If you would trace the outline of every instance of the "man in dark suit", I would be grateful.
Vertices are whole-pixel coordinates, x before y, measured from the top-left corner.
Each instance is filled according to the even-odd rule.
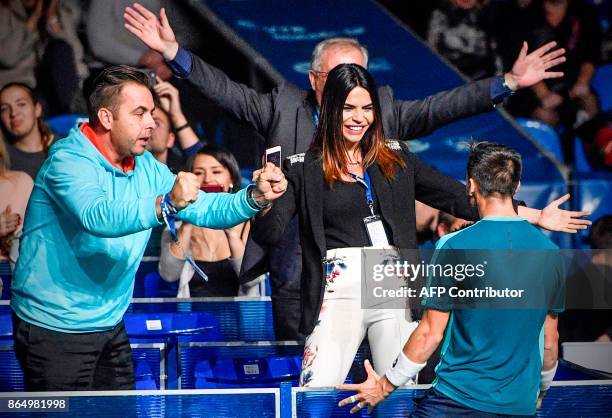
[[[314,50],[309,75],[312,91],[307,91],[287,83],[280,84],[269,93],[262,94],[244,85],[232,81],[220,70],[206,63],[178,45],[163,8],[158,16],[136,3],[133,8],[129,7],[125,10],[126,28],[152,49],[161,53],[176,76],[187,79],[208,99],[241,121],[251,126],[265,138],[267,147],[281,145],[284,156],[306,151],[310,144],[318,121],[318,108],[328,72],[340,63],[355,63],[367,68],[367,50],[352,38],[333,38],[319,43]],[[546,78],[561,77],[562,73],[546,71],[565,60],[563,49],[551,51],[555,44],[550,43],[528,54],[526,43],[511,71],[505,75],[472,82],[452,90],[439,93],[421,100],[407,101],[395,100],[390,86],[383,86],[378,89],[386,138],[406,140],[425,135],[438,128],[456,120],[490,110],[517,89],[530,86]],[[297,238],[297,221],[289,225],[281,242],[273,248],[264,250],[249,239],[242,266],[241,281],[246,283],[269,269],[271,283],[276,339],[302,339],[298,329],[300,314],[299,296],[301,251]]]

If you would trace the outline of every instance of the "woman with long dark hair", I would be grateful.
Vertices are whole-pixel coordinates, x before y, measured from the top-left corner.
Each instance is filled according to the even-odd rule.
[[[305,344],[300,385],[316,387],[342,384],[347,375],[355,354],[364,337],[368,336],[375,369],[380,375],[388,370],[416,325],[410,309],[363,309],[362,301],[373,295],[363,293],[371,277],[362,277],[363,248],[372,248],[380,254],[378,258],[393,262],[411,257],[399,249],[416,249],[415,199],[460,218],[476,221],[479,213],[469,204],[464,184],[440,173],[422,162],[401,143],[384,137],[380,108],[375,82],[367,70],[357,64],[341,64],[328,74],[322,101],[319,124],[313,144],[307,153],[290,156],[285,162],[289,188],[268,213],[258,216],[253,226],[254,241],[264,245],[272,244],[279,240],[285,227],[297,212],[299,219],[302,250],[301,315],[300,331],[308,336]],[[561,200],[552,203],[552,210],[537,211],[521,206],[518,214],[542,225],[552,226],[552,218],[584,216],[577,213],[562,213],[557,208]]]
[[[173,241],[168,228],[163,232],[159,268],[160,276],[167,281],[179,281],[178,297],[198,297],[237,296],[239,288],[238,277],[250,224],[246,222],[225,230],[217,230],[199,227],[183,222],[178,229],[178,240],[180,245]],[[207,145],[198,151],[188,162],[189,170],[198,177],[205,192],[235,192],[241,189],[241,176],[238,164],[235,158],[229,151],[213,145]],[[186,255],[192,256],[198,266],[208,277],[208,281],[204,280],[185,259]]]
[[[48,150],[54,140],[54,136],[49,128],[42,118],[43,110],[42,105],[31,88],[27,84],[14,82],[3,86],[0,90],[0,125],[4,136],[7,140],[12,170],[24,171],[34,179],[39,169],[46,158]]]

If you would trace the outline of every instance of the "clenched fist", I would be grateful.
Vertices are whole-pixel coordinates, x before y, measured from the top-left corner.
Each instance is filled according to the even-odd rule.
[[[0,214],[0,238],[6,237],[14,233],[18,228],[21,223],[21,216],[17,213],[13,213],[9,204]]]
[[[281,169],[271,163],[267,163],[263,169],[256,170],[253,174],[253,181],[256,187],[253,193],[253,198],[260,204],[264,205],[269,202],[279,198],[287,190],[287,181]]]
[[[170,193],[170,198],[177,210],[181,210],[197,200],[200,184],[195,174],[187,172],[179,172],[177,176],[173,187]]]

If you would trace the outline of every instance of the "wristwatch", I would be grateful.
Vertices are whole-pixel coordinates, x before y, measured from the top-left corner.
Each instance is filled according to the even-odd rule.
[[[253,191],[255,190],[255,186],[253,185],[249,185],[246,192],[247,202],[253,209],[259,210],[263,210],[268,208],[272,206],[272,202],[266,200],[264,205],[258,203],[253,196]]]

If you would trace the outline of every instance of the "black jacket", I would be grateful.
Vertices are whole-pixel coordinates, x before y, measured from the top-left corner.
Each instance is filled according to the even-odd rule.
[[[253,225],[252,236],[256,243],[263,245],[272,245],[279,241],[287,225],[295,214],[299,216],[300,236],[302,248],[301,315],[300,331],[306,335],[312,332],[322,303],[324,292],[325,274],[322,261],[326,252],[325,232],[323,226],[323,209],[321,196],[325,186],[320,153],[312,151],[293,156],[285,161],[288,188],[284,195],[276,201],[268,214],[258,217]],[[403,249],[418,249],[417,242],[415,216],[415,199],[463,219],[478,220],[478,211],[469,205],[465,186],[458,181],[442,174],[421,161],[396,141],[389,141],[390,147],[400,153],[406,163],[406,167],[398,172],[392,182],[386,180],[376,164],[368,169],[382,216],[390,228],[390,240],[397,247]]]
[[[316,104],[313,91],[307,91],[288,83],[283,83],[268,93],[260,93],[242,84],[232,81],[221,71],[192,54],[192,71],[188,80],[201,94],[242,122],[248,124],[265,138],[267,147],[280,145],[284,156],[305,152],[311,144],[314,134],[314,111]],[[455,89],[438,93],[421,100],[402,101],[394,99],[393,90],[388,86],[379,87],[378,91],[385,137],[406,140],[426,135],[438,128],[457,120],[493,109],[490,93],[492,78],[468,83]],[[245,283],[270,270],[267,264],[269,249],[256,243],[249,237],[244,254],[240,280]],[[276,269],[283,270],[283,263]],[[281,271],[281,275],[292,273]],[[292,278],[281,278],[282,282]],[[291,256],[285,254],[280,259]]]
[[[188,79],[204,96],[242,122],[248,124],[265,138],[267,147],[280,145],[284,156],[305,152],[311,144],[315,130],[314,117],[315,100],[313,92],[304,90],[288,83],[283,83],[268,93],[260,93],[242,84],[232,81],[221,71],[192,54],[192,71]],[[490,94],[491,83],[493,78],[468,83],[460,87],[433,95],[421,100],[400,101],[394,99],[393,92],[389,85],[378,88],[385,137],[406,140],[425,135],[440,127],[456,120],[494,109]]]

